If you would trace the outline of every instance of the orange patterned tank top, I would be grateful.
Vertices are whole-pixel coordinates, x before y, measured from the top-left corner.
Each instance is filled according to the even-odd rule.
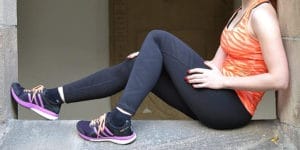
[[[265,73],[267,72],[267,68],[264,61],[262,52],[259,41],[249,32],[248,27],[248,22],[252,9],[263,3],[268,2],[268,0],[251,0],[249,7],[245,11],[240,21],[236,24],[234,28],[229,30],[226,26],[223,31],[221,37],[221,42],[220,44],[222,48],[227,55],[223,64],[222,68],[222,72],[224,76],[239,76],[239,77],[255,75]],[[262,98],[264,92],[259,91],[255,91],[235,90],[241,101],[250,114],[253,115],[255,111],[258,104]]]

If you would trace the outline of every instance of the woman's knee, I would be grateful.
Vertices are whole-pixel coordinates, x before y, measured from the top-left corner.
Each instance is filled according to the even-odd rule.
[[[158,42],[167,35],[169,34],[169,33],[163,30],[162,30],[154,29],[156,30],[151,30],[148,34],[147,36],[154,39],[157,43]]]
[[[114,72],[121,76],[129,76],[129,75],[132,70],[135,60],[136,59],[127,59],[122,62],[112,67],[111,68],[115,70],[116,70],[116,72]]]
[[[151,30],[148,34],[152,36],[160,36],[158,35],[169,33],[163,30],[155,29],[153,30]]]

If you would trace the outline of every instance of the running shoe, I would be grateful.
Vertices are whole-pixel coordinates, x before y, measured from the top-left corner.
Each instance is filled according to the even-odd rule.
[[[132,131],[131,126],[131,121],[129,120],[128,119],[122,127],[117,127],[113,126],[110,122],[110,116],[109,118],[110,113],[108,113],[103,115],[98,118],[91,121],[79,121],[77,124],[77,128],[80,137],[88,141],[107,142],[105,141],[112,142],[118,144],[129,144],[133,142],[136,138],[136,134]]]
[[[49,100],[46,96],[47,89],[45,89],[43,85],[41,85],[37,86],[30,90],[24,88],[18,83],[13,83],[11,87],[11,94],[14,100],[21,106],[32,110],[43,117],[50,120],[54,120],[58,119],[60,110],[61,104],[58,100]]]

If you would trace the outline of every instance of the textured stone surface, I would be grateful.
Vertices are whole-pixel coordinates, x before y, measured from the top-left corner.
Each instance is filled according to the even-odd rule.
[[[15,117],[14,109],[12,104],[10,100],[9,89],[9,85],[11,84],[12,80],[16,80],[17,74],[17,46],[17,31],[15,25],[17,24],[16,5],[16,0],[0,0],[0,145],[3,137],[6,131],[5,129],[7,125],[7,120]]]
[[[0,25],[17,25],[17,15],[16,4],[16,0],[0,0]]]
[[[300,148],[299,139],[300,129],[285,125],[281,126],[277,121],[255,121],[243,128],[230,131],[221,131],[209,129],[194,121],[133,121],[133,128],[136,132],[138,137],[136,141],[132,144],[123,146],[110,143],[88,142],[81,139],[77,134],[75,127],[76,121],[56,121],[52,122],[48,121],[21,121],[11,120],[4,139],[2,139],[2,145],[0,145],[0,149],[4,150],[19,149],[27,150],[70,149],[75,150],[88,149],[103,149],[107,150],[112,149],[151,149],[155,150],[160,149],[227,149],[270,149],[275,150],[280,149],[295,149]]]
[[[300,142],[299,144],[300,138],[300,128],[296,128],[289,125],[283,124],[281,124],[280,129],[282,137],[283,143],[285,143],[284,148],[286,149],[290,148],[293,149],[297,149],[299,150],[300,148]]]
[[[17,68],[18,70],[17,61],[18,57],[17,52],[17,31],[15,27],[1,27],[0,30],[0,61],[0,114],[0,120],[1,122],[7,120],[5,119],[13,118],[15,114],[13,112],[12,102],[10,100],[9,88],[11,83],[17,79]]]
[[[299,49],[300,45],[300,39],[286,38],[284,38],[284,43],[287,53],[289,63],[290,75],[290,85],[288,89],[284,91],[280,91],[279,93],[278,108],[278,115],[281,121],[295,126],[300,127],[300,79],[299,81],[300,71],[299,69],[300,59],[299,60],[300,53]]]
[[[300,42],[300,20],[298,16],[300,15],[300,0],[278,0],[278,10],[280,25],[283,37],[283,40],[286,51],[288,57],[290,73],[290,85],[288,89],[284,91],[279,91],[278,106],[278,115],[281,121],[292,125],[300,128],[300,88],[299,90],[300,83],[299,76],[300,72],[299,67],[299,58],[300,54],[299,50]]]
[[[16,81],[17,75],[17,46],[16,48],[17,39],[16,35],[17,35],[15,27],[0,27],[0,143],[1,145],[3,135],[5,134],[5,129],[7,125],[7,120],[13,118],[14,118],[16,113],[14,112],[15,108],[14,108],[12,103],[10,100],[9,87],[12,81]]]
[[[299,37],[300,35],[300,18],[299,20],[300,12],[300,1],[298,0],[278,0],[278,14],[280,22],[281,31],[283,35],[283,36],[294,37]]]

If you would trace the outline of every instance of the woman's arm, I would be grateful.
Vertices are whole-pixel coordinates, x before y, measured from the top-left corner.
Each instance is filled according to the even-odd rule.
[[[222,65],[226,57],[226,54],[221,47],[220,45],[214,57],[211,61],[211,62],[219,68],[220,71],[222,67]]]
[[[195,73],[197,74],[187,76],[188,82],[192,84],[196,88],[211,88],[215,89],[226,88],[232,89],[255,90],[266,90],[275,89],[275,90],[287,88],[289,80],[288,65],[285,52],[282,43],[281,36],[277,19],[276,13],[272,6],[266,4],[258,7],[253,11],[251,20],[250,24],[254,34],[260,42],[263,53],[264,58],[268,71],[268,73],[253,76],[243,77],[227,77],[223,76],[214,64],[209,62],[206,64],[212,68],[212,70],[202,69],[197,68],[190,70],[190,74]]]
[[[224,88],[233,88],[255,90],[280,89],[284,89],[287,88],[289,80],[288,65],[286,56],[282,41],[278,22],[277,18],[276,13],[272,6],[265,4],[267,5],[262,5],[256,9],[253,10],[251,21],[251,25],[253,32],[259,41],[261,46],[265,62],[268,69],[268,73],[263,74],[259,75],[240,78],[225,77]]]

